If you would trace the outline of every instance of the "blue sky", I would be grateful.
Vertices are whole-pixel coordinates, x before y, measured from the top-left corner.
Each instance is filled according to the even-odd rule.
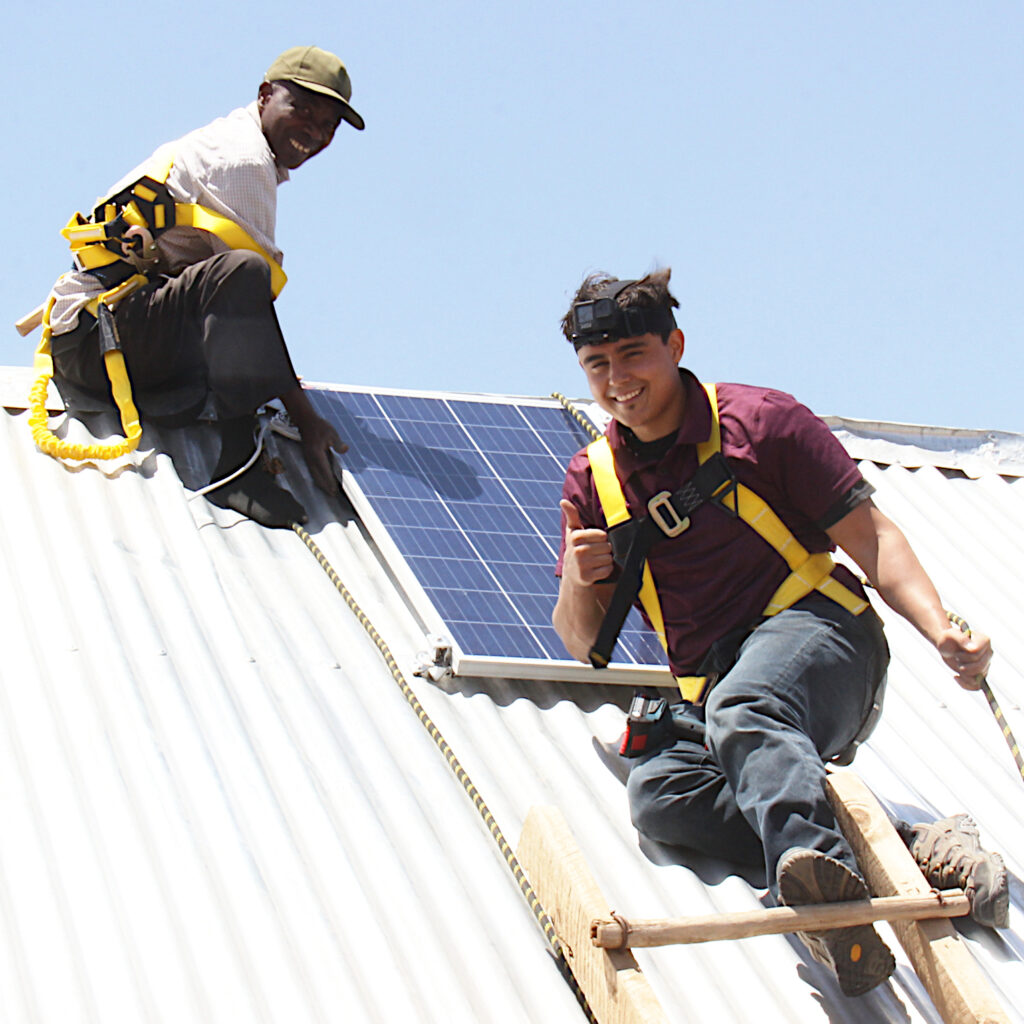
[[[39,302],[68,259],[59,227],[157,146],[251,99],[270,61],[287,46],[312,42],[337,52],[348,64],[366,132],[341,129],[330,149],[296,172],[279,193],[278,236],[290,280],[277,306],[296,365],[306,378],[348,384],[538,395],[585,392],[581,374],[556,325],[580,279],[594,269],[629,278],[669,264],[687,342],[686,362],[704,379],[764,384],[792,392],[821,414],[1023,432],[1024,238],[1024,6],[1009,2],[645,2],[436,2],[206,4],[188,0],[169,6],[28,3],[4,14],[10,87],[3,112],[9,258],[0,293],[9,324]],[[26,365],[33,346],[7,328],[0,363]]]

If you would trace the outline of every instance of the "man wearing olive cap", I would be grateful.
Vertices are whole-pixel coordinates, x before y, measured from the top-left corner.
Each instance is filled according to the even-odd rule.
[[[205,419],[215,424],[222,448],[210,481],[219,481],[247,462],[254,450],[255,410],[270,399],[280,398],[301,434],[304,454],[315,483],[329,492],[336,488],[328,450],[346,450],[332,426],[314,411],[295,374],[273,309],[272,269],[281,283],[281,253],[274,243],[277,187],[293,170],[328,146],[342,120],[361,131],[365,122],[350,104],[352,85],[343,62],[333,54],[311,45],[288,49],[271,64],[253,102],[161,148],[104,195],[113,197],[145,175],[162,180],[176,204],[198,204],[248,237],[244,247],[209,230],[178,223],[158,234],[143,258],[130,254],[111,265],[87,268],[77,255],[74,268],[55,282],[49,318],[55,380],[71,412],[108,408],[110,392],[102,357],[98,324],[86,306],[129,272],[144,272],[148,282],[118,303],[114,320],[142,420],[177,426]],[[229,483],[208,492],[208,499],[273,527],[307,520],[303,507],[258,463]]]

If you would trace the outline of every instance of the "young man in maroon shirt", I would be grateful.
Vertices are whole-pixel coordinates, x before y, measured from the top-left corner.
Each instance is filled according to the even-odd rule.
[[[725,383],[708,392],[679,364],[684,348],[665,269],[635,282],[595,275],[583,282],[563,323],[597,404],[613,417],[607,432],[615,474],[636,530],[647,530],[644,556],[651,571],[663,620],[669,666],[677,677],[708,676],[712,686],[702,706],[687,703],[663,710],[650,741],[632,762],[628,788],[633,823],[653,839],[741,862],[765,863],[770,889],[779,901],[793,905],[863,898],[869,895],[824,795],[825,761],[848,760],[877,717],[889,654],[881,627],[856,576],[840,565],[830,569],[826,554],[838,545],[859,565],[880,596],[931,641],[962,687],[975,690],[992,657],[989,639],[951,626],[935,589],[900,530],[872,503],[870,486],[825,424],[786,393]],[[557,570],[562,580],[552,621],[571,656],[599,665],[611,654],[601,629],[625,561],[637,579],[636,562],[616,557],[590,454],[584,449],[571,460],[563,491],[563,543]],[[928,862],[931,884],[960,885],[971,896],[973,916],[985,924],[1005,927],[1009,907],[1005,869],[999,856],[981,850],[973,821],[958,815],[933,825],[897,825],[919,862]],[[895,967],[892,955],[871,925],[802,935],[815,958],[835,970],[843,993],[856,996],[885,980]],[[760,497],[784,524],[783,533],[825,566],[824,576],[798,600],[778,602],[792,565],[736,511],[736,487]],[[672,512],[665,503],[703,468],[697,447],[711,438],[715,417],[721,432],[714,497]]]

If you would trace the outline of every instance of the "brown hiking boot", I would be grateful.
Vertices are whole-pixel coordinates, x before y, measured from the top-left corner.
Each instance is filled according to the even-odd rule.
[[[1002,856],[988,852],[981,847],[978,827],[967,814],[958,814],[930,824],[923,823],[901,829],[904,839],[929,884],[940,889],[961,888],[969,898],[972,919],[987,927],[1004,928],[1009,927],[1009,897],[1007,875]]]
[[[895,959],[872,924],[819,931],[796,933],[809,950],[813,958],[833,970],[844,995],[855,996],[863,994],[886,980],[895,970]],[[870,894],[863,880],[842,863],[820,852],[802,848],[794,848],[784,854],[777,867],[779,899],[787,907],[868,899]]]

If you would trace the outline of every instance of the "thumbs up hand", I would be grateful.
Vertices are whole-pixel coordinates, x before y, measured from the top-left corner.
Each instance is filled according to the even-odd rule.
[[[565,551],[562,570],[563,579],[582,586],[588,586],[604,581],[611,574],[613,567],[612,549],[605,530],[583,527],[578,509],[569,500],[561,499],[560,504],[565,522]]]
[[[553,624],[571,656],[584,663],[589,663],[589,652],[598,633],[607,603],[615,587],[614,583],[605,582],[614,567],[611,545],[606,530],[583,527],[578,507],[564,499],[560,502],[564,523],[564,539],[565,545],[559,594],[552,617]]]

